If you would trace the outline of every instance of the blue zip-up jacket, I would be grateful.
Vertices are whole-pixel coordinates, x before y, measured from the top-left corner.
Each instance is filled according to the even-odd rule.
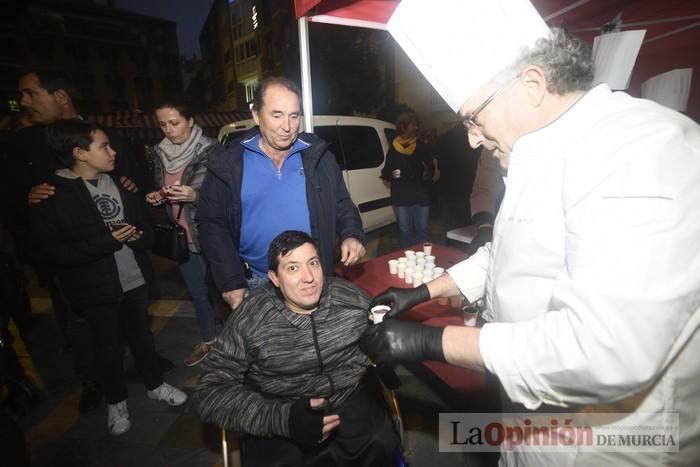
[[[242,138],[227,143],[223,151],[210,155],[207,165],[207,172],[201,189],[196,217],[202,251],[209,262],[217,289],[221,292],[247,288],[247,282],[238,252],[242,219],[241,192],[243,173],[243,147],[240,142],[257,134],[257,128],[244,134]],[[364,244],[365,240],[359,211],[351,199],[334,155],[328,150],[328,144],[313,134],[301,133],[298,138],[312,146],[301,152],[304,171],[306,178],[306,191],[310,218],[311,236],[317,244],[324,272],[328,276],[333,275],[334,257],[337,235],[342,240],[353,237]],[[280,200],[280,209],[284,209],[284,200]],[[255,222],[254,218],[245,222]]]

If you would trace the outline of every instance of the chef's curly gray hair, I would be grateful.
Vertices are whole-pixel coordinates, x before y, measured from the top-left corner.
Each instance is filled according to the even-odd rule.
[[[537,65],[543,69],[547,82],[548,91],[561,95],[578,91],[585,91],[591,88],[594,75],[592,54],[590,45],[570,35],[561,28],[552,28],[549,37],[538,39],[534,46],[524,51],[520,58],[506,71],[500,74],[496,81],[504,82],[510,80],[529,64]]]

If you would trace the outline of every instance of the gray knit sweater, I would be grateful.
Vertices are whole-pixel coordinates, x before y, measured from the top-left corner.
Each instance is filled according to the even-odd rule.
[[[368,324],[369,296],[353,284],[342,279],[334,278],[328,280],[321,297],[319,308],[307,316],[290,311],[276,293],[272,285],[266,286],[262,293],[245,300],[231,315],[203,364],[203,372],[195,392],[196,405],[203,420],[212,422],[227,429],[259,436],[289,436],[289,412],[293,401],[303,396],[324,397],[329,401],[328,409],[332,411],[340,407],[358,385],[368,366],[368,358],[360,351],[358,343],[360,336]]]

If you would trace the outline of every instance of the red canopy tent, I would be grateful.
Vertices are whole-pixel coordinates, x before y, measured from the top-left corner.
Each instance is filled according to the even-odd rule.
[[[639,97],[641,83],[651,77],[675,68],[693,68],[695,75],[691,87],[687,114],[696,121],[700,121],[700,53],[696,50],[700,44],[700,0],[531,0],[534,6],[551,26],[561,26],[589,42],[600,33],[601,27],[621,13],[621,30],[646,29],[647,33],[638,57],[628,92]],[[400,0],[295,0],[295,12],[300,21],[318,22],[383,29]],[[308,35],[304,40],[300,26],[300,43],[308,42]],[[309,71],[308,66],[302,66],[302,76]],[[427,8],[431,3],[426,1]]]

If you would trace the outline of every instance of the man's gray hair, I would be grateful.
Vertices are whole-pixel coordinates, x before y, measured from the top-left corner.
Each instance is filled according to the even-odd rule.
[[[496,81],[505,81],[510,80],[519,73],[525,66],[530,64],[539,66],[543,69],[547,82],[548,91],[561,95],[573,92],[589,90],[592,86],[594,76],[591,46],[585,42],[570,35],[561,28],[552,28],[549,38],[542,38],[537,40],[534,46],[524,51],[520,58],[505,72],[500,74]]]

